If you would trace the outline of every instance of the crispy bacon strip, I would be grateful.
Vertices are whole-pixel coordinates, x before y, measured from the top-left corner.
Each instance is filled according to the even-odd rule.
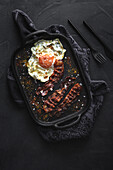
[[[37,95],[41,94],[42,96],[46,96],[50,90],[51,91],[52,91],[55,83],[59,83],[58,82],[61,78],[63,74],[64,70],[64,64],[62,60],[56,60],[54,64],[54,72],[50,77],[50,79],[42,86],[43,87],[39,86],[36,92]]]
[[[75,84],[66,96],[62,103],[58,106],[59,107],[55,109],[57,110],[53,113],[56,114],[58,112],[63,112],[61,111],[66,110],[76,99],[78,95],[79,97],[80,93],[81,87],[79,83]]]
[[[67,77],[66,77],[65,81],[62,83],[60,89],[56,90],[53,94],[48,97],[47,100],[44,101],[44,103],[43,108],[46,113],[47,113],[53,110],[59,103],[63,97],[65,93],[69,88],[71,85],[75,83],[76,78],[74,77],[69,77],[71,76]]]
[[[57,107],[56,109],[55,105],[56,106],[57,97],[56,96],[52,95],[54,96],[51,95],[48,99],[48,100],[44,102],[43,108],[46,113],[48,113],[54,111],[54,115],[55,114],[58,112],[62,112],[62,111],[67,109],[76,98],[80,93],[81,87],[79,83],[78,83],[74,85],[64,99]],[[62,87],[61,91],[60,102],[63,96],[62,91],[64,90]],[[54,105],[51,105],[51,100],[53,101],[55,100],[54,104],[53,102],[52,104]],[[58,100],[57,104],[59,103],[59,100]],[[59,99],[59,96],[58,94],[58,99]],[[52,93],[54,94],[56,92]]]

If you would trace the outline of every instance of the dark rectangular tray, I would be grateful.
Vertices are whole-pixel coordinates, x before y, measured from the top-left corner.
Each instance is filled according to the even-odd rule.
[[[45,126],[53,126],[61,128],[69,126],[78,122],[83,113],[85,113],[90,103],[91,95],[89,91],[87,82],[85,78],[84,73],[81,66],[79,62],[77,53],[75,53],[71,45],[66,37],[62,35],[58,34],[48,33],[45,31],[38,31],[29,36],[29,40],[31,36],[31,41],[27,42],[24,46],[16,51],[12,59],[12,65],[14,74],[22,94],[24,98],[26,104],[33,119],[39,124]],[[74,75],[72,76],[77,77],[76,82],[77,83],[81,83],[82,87],[82,89],[79,96],[78,97],[76,102],[71,105],[68,109],[61,114],[57,114],[50,117],[48,113],[48,115],[43,112],[42,107],[43,103],[41,97],[36,95],[36,90],[39,84],[41,84],[40,82],[33,79],[28,73],[26,64],[31,55],[31,48],[34,44],[36,42],[41,39],[50,40],[57,39],[55,38],[59,38],[59,39],[63,45],[63,46],[66,50],[66,53],[64,59],[63,58],[64,64],[64,74],[62,78],[62,82],[67,76]],[[60,86],[61,80],[55,85],[54,91],[55,90]],[[35,103],[38,103],[37,106],[32,104],[34,100]],[[35,34],[35,40],[32,40],[32,36],[34,36]],[[46,97],[50,95],[53,92],[49,92],[47,96]]]

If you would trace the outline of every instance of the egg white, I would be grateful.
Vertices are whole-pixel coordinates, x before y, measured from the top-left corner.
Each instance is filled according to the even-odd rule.
[[[28,71],[29,75],[35,79],[37,79],[41,81],[41,82],[45,82],[49,80],[49,77],[53,74],[54,70],[54,63],[56,59],[60,60],[63,59],[64,55],[66,51],[63,47],[63,46],[60,41],[59,39],[56,39],[52,41],[53,40],[43,40],[43,39],[35,43],[33,47],[31,49],[32,55],[28,61],[27,68],[28,66]],[[39,57],[43,55],[44,55],[47,54],[50,56],[54,56],[54,59],[52,65],[48,68],[44,68],[40,66],[39,61]]]

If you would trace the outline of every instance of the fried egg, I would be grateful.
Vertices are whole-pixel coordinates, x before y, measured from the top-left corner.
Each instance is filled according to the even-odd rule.
[[[53,74],[54,70],[54,64],[56,59],[58,60],[62,60],[66,51],[63,47],[63,46],[59,39],[49,40],[44,40],[42,39],[35,43],[33,47],[31,49],[32,54],[28,61],[27,66],[28,67],[28,71],[29,75],[35,79],[37,79],[41,81],[41,82],[45,82],[49,80],[49,77]]]

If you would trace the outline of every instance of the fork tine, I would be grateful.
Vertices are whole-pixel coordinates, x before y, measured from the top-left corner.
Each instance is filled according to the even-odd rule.
[[[103,63],[106,62],[105,58],[102,57],[104,56],[100,56],[101,60]]]
[[[103,63],[107,60],[106,59],[103,55],[99,54],[96,55],[98,56],[96,56],[101,63]]]
[[[100,63],[102,63],[100,59],[98,58],[100,57],[95,56],[94,58]]]
[[[101,57],[101,61],[103,63],[105,63],[105,61],[104,59],[103,61]]]
[[[103,61],[101,56],[98,54],[95,56],[102,62]]]
[[[99,54],[104,61],[106,61],[106,58],[101,54]]]
[[[103,59],[99,56],[97,56],[98,61],[101,63],[101,64],[105,62],[106,61],[102,60]]]
[[[99,56],[97,56],[97,57],[100,62],[100,63],[104,63],[106,61],[104,60]]]

